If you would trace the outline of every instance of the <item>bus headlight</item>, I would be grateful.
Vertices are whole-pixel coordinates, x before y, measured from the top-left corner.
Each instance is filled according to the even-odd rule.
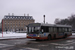
[[[38,36],[39,38],[39,35]]]
[[[27,34],[27,36],[28,36],[28,35]]]

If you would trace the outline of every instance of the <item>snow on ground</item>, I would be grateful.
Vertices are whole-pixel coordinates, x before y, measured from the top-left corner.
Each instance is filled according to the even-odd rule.
[[[13,38],[26,38],[27,33],[22,33],[10,32],[3,32],[3,36],[2,38],[2,33],[0,33],[0,39],[4,39]]]
[[[72,33],[72,35],[75,35],[75,33]]]

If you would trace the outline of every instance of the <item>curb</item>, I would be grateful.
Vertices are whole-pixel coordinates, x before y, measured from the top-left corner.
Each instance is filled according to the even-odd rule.
[[[28,39],[26,38],[10,38],[12,39],[8,38],[10,39],[0,39],[0,41],[5,40],[11,40],[22,39]]]

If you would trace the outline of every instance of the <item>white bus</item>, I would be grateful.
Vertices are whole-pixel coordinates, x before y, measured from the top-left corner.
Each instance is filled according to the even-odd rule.
[[[62,25],[50,24],[46,24],[36,23],[32,23],[28,25],[27,28],[27,38],[36,39],[46,39],[50,40],[54,38],[60,38],[64,37],[65,38],[72,35],[72,33],[71,26],[67,25]]]

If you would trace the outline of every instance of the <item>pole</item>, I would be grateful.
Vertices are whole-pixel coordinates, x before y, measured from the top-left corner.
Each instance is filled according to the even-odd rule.
[[[3,18],[2,20],[2,38],[3,36]]]
[[[43,15],[44,19],[44,24],[45,22],[45,15]]]

